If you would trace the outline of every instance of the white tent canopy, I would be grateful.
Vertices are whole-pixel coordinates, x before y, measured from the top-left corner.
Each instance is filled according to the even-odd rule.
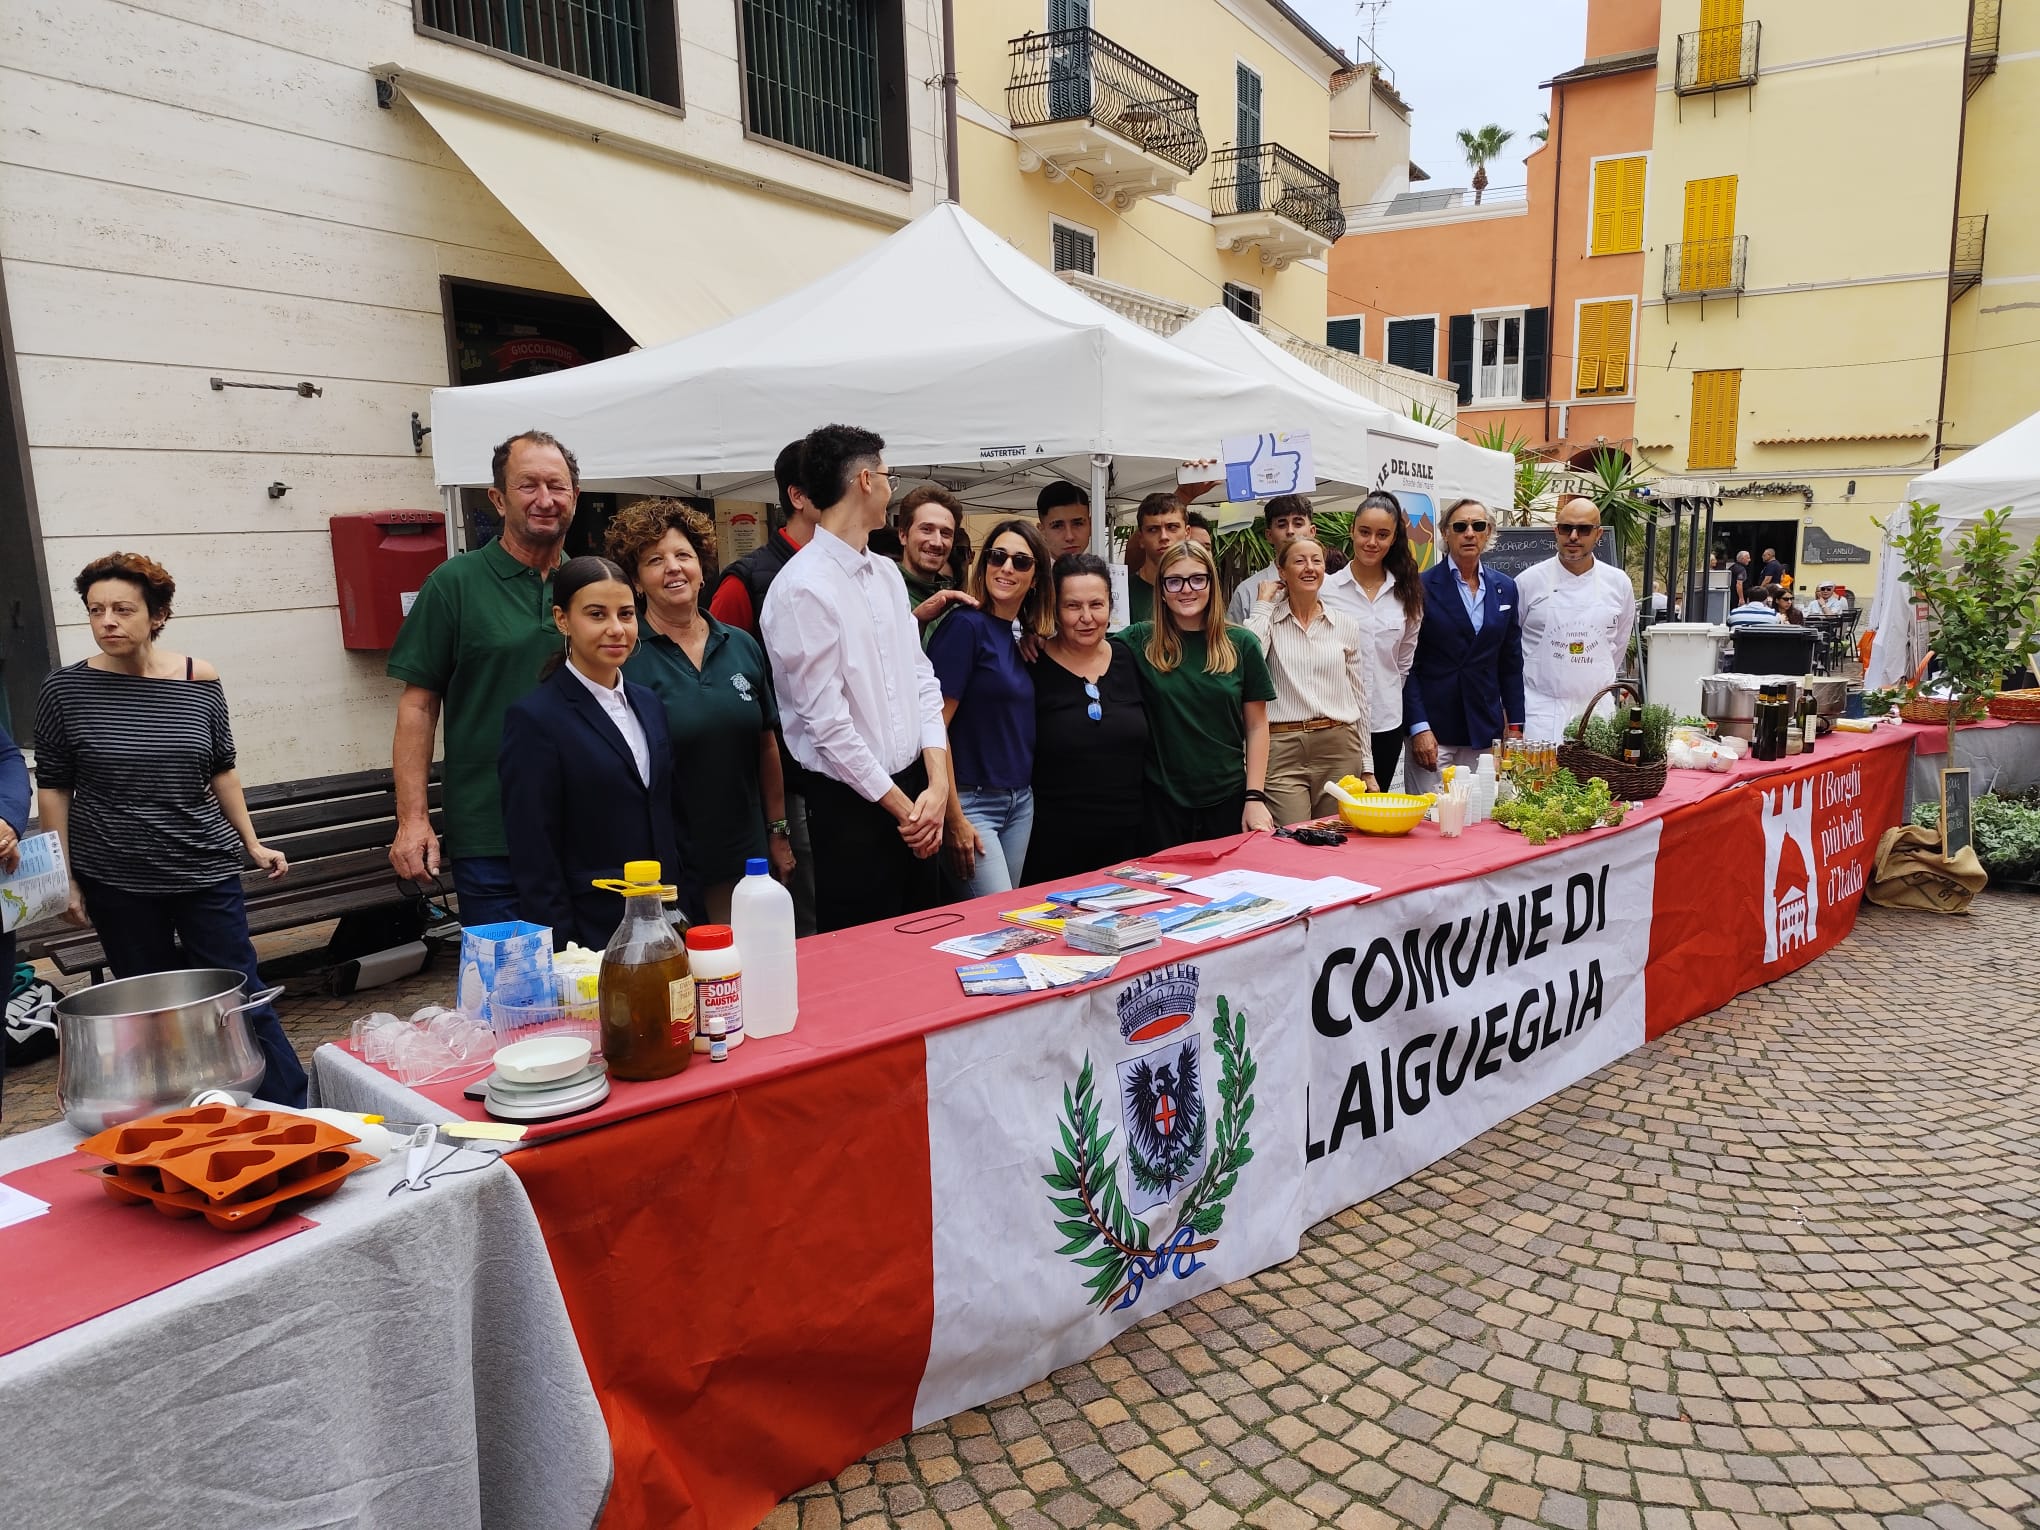
[[[1911,481],[1905,499],[1938,506],[1944,546],[1948,546],[1986,510],[2010,508],[2012,536],[2024,547],[2040,536],[2040,413],[2035,414],[1958,458]],[[1903,677],[1915,661],[1910,649],[1913,627],[1911,600],[1894,543],[1906,514],[1902,504],[1889,520],[1876,591],[1864,621],[1876,634],[1864,682],[1870,688],[1888,687]]]
[[[859,424],[884,436],[891,465],[924,469],[980,506],[1032,505],[1036,487],[1053,475],[1091,486],[1095,455],[1112,458],[1116,498],[1174,487],[1182,460],[1218,456],[1222,437],[1310,429],[1322,488],[1356,492],[1372,485],[1367,411],[1440,444],[1455,439],[1399,420],[1296,364],[1312,385],[1259,368],[1246,374],[1195,355],[1116,315],[1044,270],[953,204],[942,204],[825,278],[710,329],[649,349],[547,376],[434,392],[432,445],[436,481],[443,487],[487,484],[494,444],[526,428],[552,431],[575,451],[588,488],[771,498],[771,466],[784,444],[831,420]],[[1472,472],[1456,452],[1449,471]]]

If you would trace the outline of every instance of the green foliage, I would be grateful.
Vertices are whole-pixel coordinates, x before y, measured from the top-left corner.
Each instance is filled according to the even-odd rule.
[[[1476,432],[1471,439],[1473,444],[1486,449],[1509,454],[1515,463],[1512,496],[1515,523],[1521,525],[1529,524],[1530,511],[1547,492],[1558,473],[1539,460],[1528,439],[1519,432],[1510,430],[1504,421],[1496,420]]]
[[[2014,799],[1986,793],[1972,802],[1972,841],[1984,870],[1994,878],[2018,881],[2040,880],[2040,807]],[[1938,829],[1940,813],[1939,802],[1930,800],[1916,805],[1911,816],[1912,823]]]
[[[1562,769],[1540,788],[1528,789],[1518,785],[1516,798],[1494,807],[1494,821],[1523,833],[1530,844],[1538,846],[1563,835],[1586,832],[1597,827],[1620,825],[1626,813],[1628,804],[1616,801],[1606,780],[1592,776],[1584,786],[1570,770]]]
[[[1256,1108],[1251,1089],[1258,1075],[1258,1066],[1246,1045],[1244,1011],[1232,1012],[1225,997],[1218,997],[1213,1028],[1214,1047],[1220,1062],[1218,1089],[1220,1104],[1214,1148],[1202,1175],[1185,1200],[1179,1225],[1192,1226],[1201,1237],[1216,1233],[1223,1220],[1226,1200],[1236,1188],[1238,1173],[1254,1156],[1246,1126]]]
[[[1442,413],[1423,401],[1412,401],[1408,412],[1410,417],[1415,423],[1439,430],[1450,432],[1454,430],[1456,423],[1454,417]]]
[[[1641,536],[1651,507],[1641,493],[1645,480],[1634,468],[1630,458],[1620,451],[1604,449],[1594,453],[1577,491],[1595,504],[1603,524],[1613,528],[1622,542]]]
[[[1477,130],[1457,130],[1455,138],[1465,155],[1469,166],[1477,171],[1499,157],[1504,147],[1514,136],[1513,132],[1502,128],[1497,124],[1491,123]]]
[[[1112,1131],[1101,1126],[1093,1066],[1087,1055],[1074,1093],[1066,1086],[1059,1129],[1063,1148],[1053,1154],[1057,1172],[1042,1177],[1053,1192],[1049,1202],[1057,1213],[1056,1230],[1067,1240],[1057,1251],[1093,1273],[1084,1282],[1095,1303],[1103,1305],[1123,1286],[1131,1258],[1148,1253],[1149,1229],[1129,1213],[1118,1190],[1117,1161],[1111,1158]]]
[[[1596,716],[1588,719],[1582,741],[1587,748],[1606,757],[1617,760],[1622,759],[1622,736],[1626,730],[1629,710],[1618,698],[1617,712],[1612,716]],[[1655,704],[1643,707],[1644,763],[1651,763],[1668,758],[1669,732],[1676,722],[1670,708]],[[1576,716],[1566,729],[1566,738],[1575,738],[1579,720]]]
[[[2010,508],[1987,511],[1960,534],[1949,560],[1936,506],[1912,501],[1896,544],[1913,598],[1929,607],[1933,648],[1956,695],[1965,701],[1997,692],[2006,673],[2023,668],[2040,637],[2040,543],[2014,563],[2015,544],[2008,529]]]

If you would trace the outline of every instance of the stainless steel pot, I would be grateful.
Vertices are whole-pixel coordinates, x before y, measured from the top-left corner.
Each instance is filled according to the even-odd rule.
[[[1813,694],[1820,716],[1832,718],[1841,716],[1845,710],[1849,687],[1848,678],[1809,675],[1801,678],[1801,686]]]
[[[29,1023],[57,1031],[60,1047],[58,1090],[68,1122],[87,1134],[187,1101],[200,1090],[225,1090],[245,1104],[265,1073],[266,1062],[245,1012],[273,1000],[284,990],[273,986],[245,999],[243,975],[228,969],[199,969],[137,976],[88,987],[49,1005]]]

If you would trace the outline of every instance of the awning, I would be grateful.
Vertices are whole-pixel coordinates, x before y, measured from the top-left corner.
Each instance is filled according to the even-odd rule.
[[[804,286],[883,239],[887,228],[692,172],[681,167],[439,96],[406,79],[403,95],[475,176],[638,344],[648,347],[697,332]]]

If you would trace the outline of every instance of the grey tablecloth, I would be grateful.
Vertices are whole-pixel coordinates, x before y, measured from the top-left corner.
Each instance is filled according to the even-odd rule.
[[[453,1121],[461,1118],[336,1045],[327,1042],[316,1049],[312,1062],[311,1085],[314,1104],[364,1114],[379,1114],[394,1122],[408,1123]],[[485,1078],[489,1070],[485,1067],[474,1072],[473,1079]]]
[[[2040,724],[2015,724],[2000,728],[1958,730],[1954,763],[1970,768],[1972,795],[1980,796],[1990,791],[2010,794],[2040,785]],[[1907,787],[1907,810],[1921,801],[1939,802],[1941,770],[1951,763],[1946,753],[1921,754],[1916,746],[1910,762]]]
[[[359,1171],[336,1196],[311,1208],[319,1225],[0,1359],[0,1517],[11,1530],[242,1530],[461,1530],[579,1530],[598,1518],[611,1475],[609,1442],[534,1215],[517,1176],[481,1155],[462,1154],[447,1167],[485,1166],[390,1199],[395,1163]],[[0,1174],[70,1151],[79,1135],[63,1124],[0,1142]],[[7,1267],[5,1230],[0,1230],[0,1272]]]

